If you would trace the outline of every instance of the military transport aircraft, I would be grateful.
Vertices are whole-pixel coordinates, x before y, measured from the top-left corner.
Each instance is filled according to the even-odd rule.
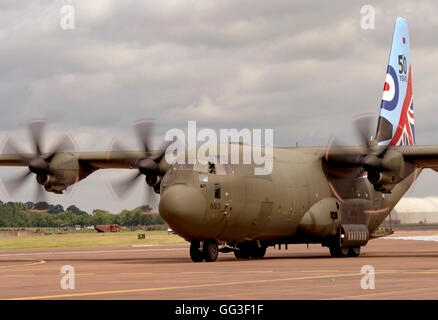
[[[159,213],[172,230],[190,242],[190,255],[193,261],[216,261],[219,252],[233,252],[237,258],[263,258],[268,246],[299,243],[319,243],[329,248],[331,255],[336,257],[359,256],[361,248],[371,239],[389,234],[393,231],[377,229],[425,167],[438,171],[438,146],[415,146],[412,88],[412,75],[407,20],[397,17],[392,43],[375,138],[370,135],[370,117],[358,117],[355,121],[363,145],[355,147],[332,146],[314,147],[274,148],[272,173],[268,175],[254,175],[253,164],[222,164],[214,161],[207,164],[168,164],[164,158],[165,151],[151,151],[149,141],[150,122],[137,122],[136,129],[143,146],[143,151],[82,152],[65,152],[66,141],[62,138],[52,153],[44,153],[41,147],[41,136],[44,122],[38,121],[30,122],[29,127],[35,152],[31,154],[22,153],[10,139],[5,145],[13,152],[0,156],[0,166],[27,166],[26,172],[15,180],[3,181],[4,188],[11,193],[33,174],[46,191],[58,193],[99,169],[112,168],[137,169],[134,176],[113,188],[120,196],[129,191],[135,179],[145,176],[148,189],[160,194]],[[241,154],[251,146],[239,144]]]

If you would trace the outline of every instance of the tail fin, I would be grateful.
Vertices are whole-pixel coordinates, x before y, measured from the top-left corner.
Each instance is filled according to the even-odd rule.
[[[394,32],[385,82],[384,86],[379,118],[377,128],[376,139],[380,145],[415,145],[413,101],[412,96],[412,80],[410,50],[410,44],[407,20],[403,18],[397,17],[395,25]]]

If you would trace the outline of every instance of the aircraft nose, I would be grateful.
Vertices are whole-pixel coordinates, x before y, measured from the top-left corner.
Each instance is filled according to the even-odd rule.
[[[159,207],[159,211],[162,218],[175,230],[186,234],[199,227],[203,220],[206,207],[206,200],[201,192],[197,189],[193,187],[185,185],[174,185],[166,189],[161,196]]]

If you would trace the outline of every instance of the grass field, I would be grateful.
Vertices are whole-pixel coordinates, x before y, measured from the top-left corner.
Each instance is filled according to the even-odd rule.
[[[120,246],[147,244],[168,244],[187,243],[184,239],[174,234],[170,234],[166,231],[143,231],[139,232],[119,232],[99,233],[95,232],[75,233],[75,232],[57,235],[40,235],[16,237],[10,237],[0,238],[0,250],[19,249],[44,248],[57,248],[80,247]],[[137,239],[137,235],[141,233],[146,233],[146,239]]]

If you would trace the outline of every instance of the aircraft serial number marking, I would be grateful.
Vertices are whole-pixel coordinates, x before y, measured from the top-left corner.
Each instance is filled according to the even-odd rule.
[[[221,205],[220,207],[220,203],[212,202],[214,203],[210,203],[210,209],[212,210],[216,210],[220,209]]]

